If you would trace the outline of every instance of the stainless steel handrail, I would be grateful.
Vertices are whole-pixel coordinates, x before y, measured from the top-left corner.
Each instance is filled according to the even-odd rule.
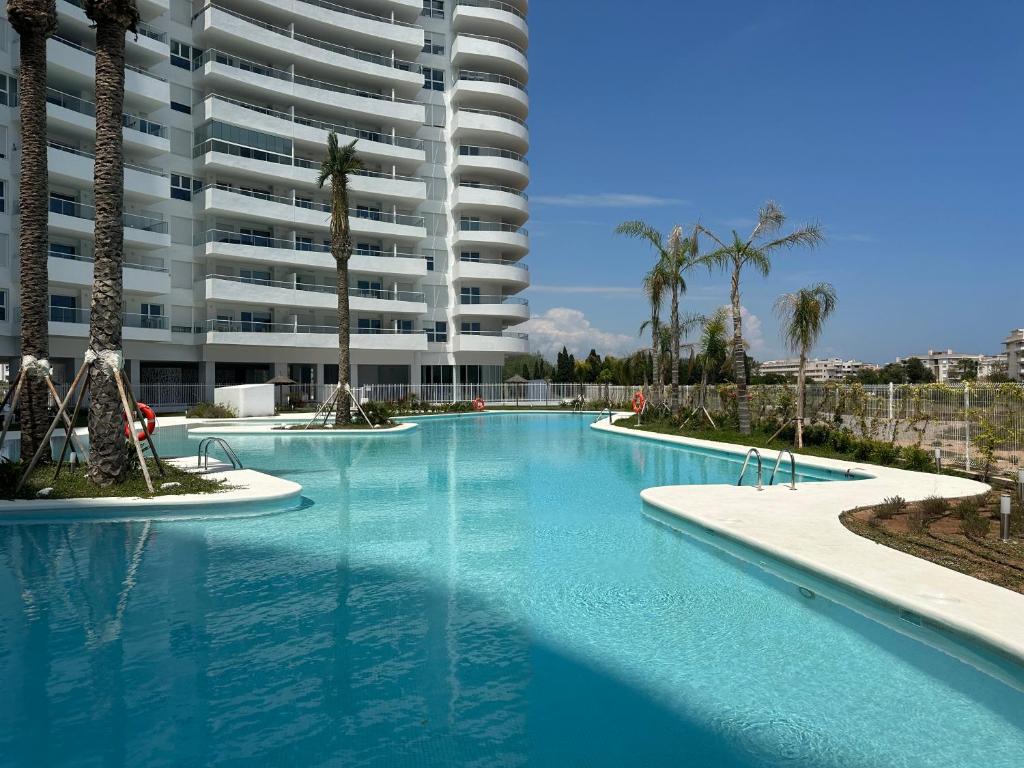
[[[762,461],[759,451],[755,448],[750,448],[747,453],[738,479],[736,485],[741,487],[752,453],[757,460],[757,484],[756,489],[759,491],[763,490],[763,485],[762,481],[763,475]]]
[[[229,444],[223,439],[219,437],[206,437],[200,442],[197,457],[197,467],[203,469],[204,471],[208,470],[209,456],[210,447],[213,445],[220,447],[227,457],[233,469],[244,469],[243,464]]]
[[[795,456],[790,449],[784,449],[778,453],[777,459],[770,477],[768,485],[773,485],[777,471],[784,455],[788,454],[790,458],[791,476],[790,490],[797,490],[796,483]]]

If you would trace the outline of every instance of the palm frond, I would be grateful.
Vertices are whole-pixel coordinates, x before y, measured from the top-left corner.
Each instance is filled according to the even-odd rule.
[[[646,241],[661,254],[665,254],[666,250],[661,232],[643,221],[637,220],[633,220],[621,223],[616,229],[614,233]]]
[[[815,224],[808,224],[783,237],[767,242],[760,246],[760,250],[767,252],[781,248],[804,247],[813,247],[824,242],[824,236],[819,225]]]
[[[748,243],[777,231],[781,228],[785,221],[785,216],[780,207],[774,201],[768,200],[761,208],[758,213],[758,220],[748,240]]]

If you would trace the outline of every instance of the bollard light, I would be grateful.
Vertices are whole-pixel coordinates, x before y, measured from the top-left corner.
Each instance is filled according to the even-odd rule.
[[[941,463],[942,459],[941,452],[941,444],[937,442],[933,444],[934,448],[934,458],[936,469],[936,473],[941,473]]]
[[[1024,505],[1024,469],[1020,469],[1018,472],[1018,481],[1017,485],[1018,493],[1018,498],[1021,504]]]
[[[1004,493],[1000,499],[1000,540],[1008,543],[1010,536],[1011,498],[1010,494]]]

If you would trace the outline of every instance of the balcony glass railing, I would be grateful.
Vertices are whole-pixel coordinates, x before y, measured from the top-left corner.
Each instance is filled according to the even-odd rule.
[[[509,47],[525,56],[526,52],[522,47],[515,43],[506,39],[497,37],[460,32],[458,38],[466,38],[496,43]]]
[[[266,192],[236,188],[220,183],[214,183],[204,186],[201,191],[212,190],[217,190],[245,197],[257,199],[279,204],[327,213],[332,212],[330,203],[311,200],[294,199],[289,197],[277,196]],[[356,208],[349,211],[350,218],[363,219],[416,227],[424,227],[424,217],[405,213],[393,213],[369,209]]]
[[[217,94],[211,94],[205,98],[236,106],[275,118],[329,132],[333,131],[338,134],[366,141],[419,150],[423,150],[425,142],[421,139],[399,136],[393,136],[382,131],[376,131],[322,121],[299,114],[293,114],[275,110]]]
[[[466,232],[480,231],[481,232],[505,232],[528,236],[528,232],[525,228],[504,222],[497,222],[470,220],[460,220],[459,225],[459,230]]]
[[[415,25],[395,19],[351,8],[326,0],[302,0],[300,1],[314,6],[324,8],[336,12],[357,17],[403,27],[413,28]]]
[[[126,212],[122,216],[124,226],[128,228],[164,234],[168,232],[167,222],[163,221],[159,214],[154,212],[147,212],[142,214]],[[57,214],[87,220],[95,220],[95,207],[87,204],[66,200],[60,198],[50,197],[49,202],[49,212]]]
[[[74,41],[54,34],[51,39],[64,45],[87,54],[94,57],[96,54],[95,50]],[[131,71],[138,73],[162,82],[166,82],[166,79],[154,74],[143,68],[129,63],[125,63],[125,69]]]
[[[456,109],[456,113],[464,113],[495,117],[509,120],[525,127],[526,124],[525,120],[509,113],[499,111],[462,107]]]
[[[266,321],[253,320],[249,321],[234,320],[210,319],[198,327],[200,332],[243,333],[278,333],[301,334],[337,334],[336,326],[289,323],[277,323]]]
[[[458,335],[509,338],[523,340],[529,339],[528,333],[504,331],[477,331],[457,330]]]
[[[293,240],[218,229],[211,229],[199,235],[195,242],[196,246],[205,243],[220,243],[303,252],[331,253],[331,247],[325,244]],[[368,250],[356,247],[353,252],[354,257],[426,259],[422,254],[380,249]]]
[[[524,270],[529,270],[528,265],[520,261],[497,257],[499,258],[486,257],[477,258],[470,256],[462,255],[459,259],[461,263],[467,264],[478,264],[508,266]]]
[[[419,67],[414,62],[402,60],[388,55],[352,48],[296,32],[292,29],[277,26],[268,22],[243,14],[215,3],[209,3],[197,12],[196,16],[214,10],[227,14],[253,25],[287,38],[327,51],[365,62],[409,72],[419,72]]]
[[[459,303],[462,305],[511,305],[528,306],[529,302],[525,298],[513,296],[468,294],[462,293],[459,297]]]
[[[126,328],[137,328],[161,330],[169,330],[169,317],[157,315],[130,313],[122,313],[122,326]],[[74,324],[90,324],[90,310],[85,308],[71,308],[62,306],[50,305],[49,310],[49,321]]]
[[[323,81],[299,75],[213,49],[207,51],[193,59],[192,70],[200,69],[208,63],[213,63],[231,67],[243,71],[317,89],[364,98],[398,103],[417,104],[415,100],[402,98],[390,94]]]
[[[511,4],[497,0],[457,0],[456,5],[461,6],[478,7],[504,11],[512,14],[520,18],[525,19],[525,14],[520,10]]]
[[[501,185],[489,184],[467,181],[459,181],[459,188],[478,189],[502,192],[518,196],[528,201],[528,196],[524,191],[511,187]]]
[[[516,88],[526,93],[528,88],[519,80],[503,75],[487,72],[464,70],[459,70],[457,76],[458,81],[485,82],[506,85]]]
[[[524,156],[519,153],[504,149],[489,147],[484,147],[469,145],[459,145],[458,150],[459,155],[465,157],[473,157],[477,156],[488,157],[495,157],[517,161],[528,165],[528,161]]]
[[[94,153],[64,144],[50,139],[47,143],[50,148],[82,157],[95,161],[95,157]],[[157,169],[152,167],[130,162],[123,162],[123,167],[129,169],[163,178],[167,178],[167,174]]]
[[[353,298],[361,298],[392,301],[422,303],[426,300],[423,292],[407,291],[395,291],[377,288],[349,288],[349,296]]]
[[[88,263],[94,263],[94,258],[78,254],[70,254],[64,251],[52,250],[48,250],[48,257]],[[165,267],[125,261],[122,265],[124,269],[134,269],[154,272],[167,273],[170,271]]]
[[[65,93],[53,88],[47,88],[46,99],[48,103],[94,118],[96,113],[94,103],[73,95]],[[122,117],[122,125],[126,128],[153,136],[167,138],[167,130],[165,126],[141,117],[124,113]]]

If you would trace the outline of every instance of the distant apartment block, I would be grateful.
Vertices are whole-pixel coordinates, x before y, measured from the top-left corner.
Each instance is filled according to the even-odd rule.
[[[844,360],[840,358],[831,358],[827,359],[814,359],[806,361],[806,375],[809,381],[824,382],[843,379],[855,376],[860,370],[877,370],[879,366],[855,360]],[[798,374],[799,368],[799,359],[787,359],[761,362],[760,371],[761,375],[776,374],[795,378]]]
[[[1005,355],[990,355],[959,353],[951,349],[941,350],[931,350],[925,355],[914,355],[896,359],[896,363],[903,363],[914,357],[920,360],[932,373],[936,382],[943,383],[960,381],[962,377],[963,366],[964,362],[974,362],[977,366],[977,376],[980,380],[990,375],[1000,367],[1005,359]]]
[[[1024,381],[1024,328],[1019,328],[1013,330],[1004,341],[1005,353],[1007,364],[1007,373],[1010,378],[1016,381]]]

